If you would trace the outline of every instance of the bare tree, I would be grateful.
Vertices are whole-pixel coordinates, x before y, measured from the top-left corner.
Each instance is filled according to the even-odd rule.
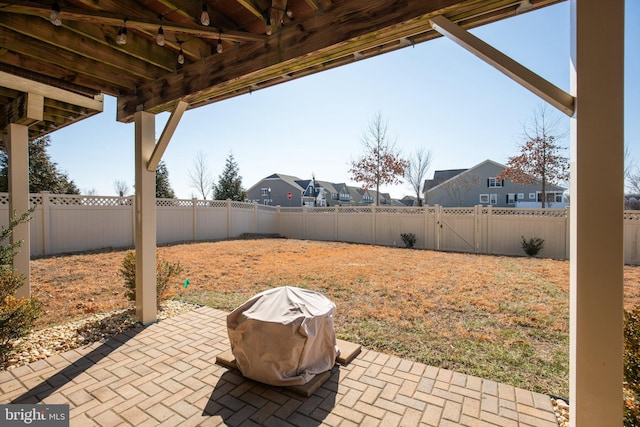
[[[630,192],[637,195],[640,194],[640,169],[637,165],[636,167],[629,171],[627,179],[628,185]]]
[[[384,121],[379,112],[371,121],[367,130],[362,137],[362,142],[364,146],[364,154],[356,161],[351,160],[351,168],[349,171],[353,180],[363,184],[363,188],[367,189],[373,187],[376,189],[376,206],[379,206],[380,192],[380,185],[389,184],[399,184],[401,180],[408,162],[400,157],[400,153],[396,148],[394,143],[389,141],[387,137],[387,125]]]
[[[462,174],[457,176],[443,184],[443,187],[451,201],[459,207],[462,205],[467,195],[472,188],[480,183],[480,176],[476,175],[470,175]]]
[[[116,193],[117,194],[121,197],[123,197],[127,195],[129,191],[129,187],[128,186],[124,180],[118,180],[114,181],[114,189]]]
[[[630,180],[633,172],[638,169],[635,160],[631,158],[631,154],[629,148],[629,146],[625,146],[624,153],[624,175],[625,183],[627,184],[628,188],[632,188]]]
[[[416,150],[410,158],[405,171],[405,177],[411,188],[415,191],[417,199],[418,206],[423,206],[421,195],[424,189],[424,182],[432,161],[432,156],[430,151],[423,148]]]
[[[508,158],[505,170],[496,177],[496,179],[509,179],[517,184],[528,185],[538,182],[541,184],[541,207],[546,208],[546,190],[548,185],[557,185],[569,179],[569,159],[559,153],[563,148],[557,142],[566,136],[566,132],[558,132],[559,118],[552,118],[543,106],[536,110],[529,126],[524,126],[524,142],[520,147],[520,155]]]
[[[193,169],[188,170],[188,176],[191,187],[197,190],[205,201],[207,199],[210,193],[214,180],[208,167],[206,155],[202,151],[198,151],[194,160]]]

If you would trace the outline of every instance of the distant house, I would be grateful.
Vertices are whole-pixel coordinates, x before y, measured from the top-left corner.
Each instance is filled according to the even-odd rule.
[[[499,180],[495,178],[507,167],[491,160],[486,160],[468,169],[459,169],[435,171],[433,179],[425,180],[425,204],[433,205],[437,204],[446,207],[468,207],[477,205],[503,207],[540,207],[542,199],[540,182],[529,185],[516,184],[509,180]],[[546,198],[549,207],[563,207],[567,205],[564,201],[565,188],[553,185],[547,185]]]
[[[315,207],[334,206],[351,206],[374,205],[376,198],[376,190],[368,190],[343,184],[317,180],[315,178],[305,180],[289,175],[275,173],[261,180],[247,190],[246,200],[255,203],[284,207],[303,206]],[[392,199],[388,193],[380,193],[380,205],[400,204]]]

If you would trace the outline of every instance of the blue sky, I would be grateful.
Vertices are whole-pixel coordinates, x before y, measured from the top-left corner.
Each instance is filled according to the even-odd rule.
[[[363,153],[361,137],[377,111],[388,121],[388,133],[406,158],[423,147],[432,152],[431,178],[434,170],[468,168],[488,158],[504,164],[508,157],[517,154],[523,127],[543,101],[448,39],[438,39],[299,79],[190,111],[185,113],[164,156],[172,186],[179,198],[190,198],[198,192],[190,186],[188,175],[199,151],[205,155],[212,175],[216,181],[230,152],[235,156],[246,189],[275,171],[308,179],[314,174],[318,180],[356,184],[349,177],[350,161]],[[51,134],[50,156],[81,190],[95,190],[97,195],[115,195],[114,181],[124,179],[133,193],[134,175],[134,125],[115,122],[115,99],[107,97],[103,113]],[[564,3],[471,30],[474,34],[564,90],[569,91],[569,3]],[[626,0],[625,143],[631,148],[631,158],[640,163],[640,53],[640,1]],[[406,183],[382,188],[398,198],[413,192]],[[161,114],[156,117],[156,136],[160,136],[169,114]],[[558,113],[562,126],[568,129],[569,119]]]

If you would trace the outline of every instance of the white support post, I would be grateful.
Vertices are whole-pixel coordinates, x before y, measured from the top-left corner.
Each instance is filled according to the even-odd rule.
[[[29,168],[28,145],[28,126],[11,123],[7,128],[7,144],[9,180],[9,218],[22,215],[29,210]],[[24,284],[16,292],[16,298],[31,297],[30,280],[30,222],[16,225],[10,238],[10,243],[22,242],[18,252],[13,259],[13,267],[15,271],[25,277]]]
[[[156,294],[156,214],[155,191],[155,171],[148,171],[147,166],[155,146],[155,115],[145,112],[135,112],[135,239],[136,261],[136,318],[143,324],[148,324],[156,321],[157,317]]]
[[[623,176],[624,138],[623,124],[624,106],[624,0],[608,0],[605,8],[601,1],[571,0],[571,42],[572,92],[576,98],[576,112],[571,121],[571,186],[570,233],[570,422],[573,427],[618,426],[623,424]],[[594,194],[598,200],[594,204]]]

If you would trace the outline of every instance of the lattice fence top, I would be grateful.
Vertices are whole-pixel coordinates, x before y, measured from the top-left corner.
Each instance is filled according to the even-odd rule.
[[[442,215],[446,215],[450,216],[457,215],[474,215],[475,213],[475,208],[443,208],[442,211]]]
[[[310,214],[335,214],[336,212],[336,208],[334,207],[317,207],[309,209],[306,211]]]
[[[47,197],[49,205],[64,206],[98,206],[102,207],[115,206],[128,206],[132,205],[132,197],[104,196],[86,196],[49,194]],[[42,204],[43,197],[32,195],[32,197],[38,197],[39,199],[37,204]]]
[[[624,214],[624,220],[632,221],[636,221],[640,222],[640,211],[636,211],[638,210],[634,211],[625,211]]]
[[[249,203],[236,201],[233,201],[229,204],[231,204],[231,208],[238,209],[252,210],[254,209],[254,205]]]
[[[156,207],[184,207],[189,208],[193,206],[192,200],[180,199],[172,199],[165,198],[161,199],[156,199]]]
[[[418,207],[376,207],[376,213],[382,214],[386,214],[397,215],[399,214],[404,215],[422,215],[425,213],[424,208]]]
[[[534,217],[545,217],[566,218],[567,214],[567,210],[563,208],[545,208],[547,209],[535,208],[530,209],[522,208],[491,208],[491,214],[495,216],[514,216],[521,217],[525,216]],[[487,212],[482,213],[489,213],[487,208],[482,210]]]

